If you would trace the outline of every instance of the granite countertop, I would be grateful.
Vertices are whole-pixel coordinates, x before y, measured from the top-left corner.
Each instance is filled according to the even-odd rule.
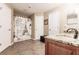
[[[69,44],[75,46],[79,46],[79,39],[75,39],[72,37],[68,35],[68,36],[64,34],[65,35],[61,34],[56,35],[46,36],[45,38],[57,41],[62,43]]]

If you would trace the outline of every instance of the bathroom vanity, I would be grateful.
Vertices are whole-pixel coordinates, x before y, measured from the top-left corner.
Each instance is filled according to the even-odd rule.
[[[74,39],[69,37],[67,37],[64,35],[58,35],[54,36],[49,36],[45,37],[45,54],[48,55],[79,55],[79,40],[78,39]]]

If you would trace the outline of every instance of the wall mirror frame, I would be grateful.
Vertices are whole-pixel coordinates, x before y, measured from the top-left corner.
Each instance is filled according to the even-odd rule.
[[[72,14],[67,14],[67,25],[73,25],[78,24],[78,17],[77,13],[70,13]]]

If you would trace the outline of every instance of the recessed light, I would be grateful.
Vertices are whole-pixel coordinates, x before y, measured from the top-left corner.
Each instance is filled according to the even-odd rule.
[[[27,7],[30,8],[31,8],[31,6]]]

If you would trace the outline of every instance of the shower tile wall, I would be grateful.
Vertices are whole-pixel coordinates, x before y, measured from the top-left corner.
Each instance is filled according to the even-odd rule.
[[[32,23],[30,18],[26,18],[18,16],[15,16],[15,37],[14,41],[16,42],[25,40],[30,39],[31,39],[31,23]]]

